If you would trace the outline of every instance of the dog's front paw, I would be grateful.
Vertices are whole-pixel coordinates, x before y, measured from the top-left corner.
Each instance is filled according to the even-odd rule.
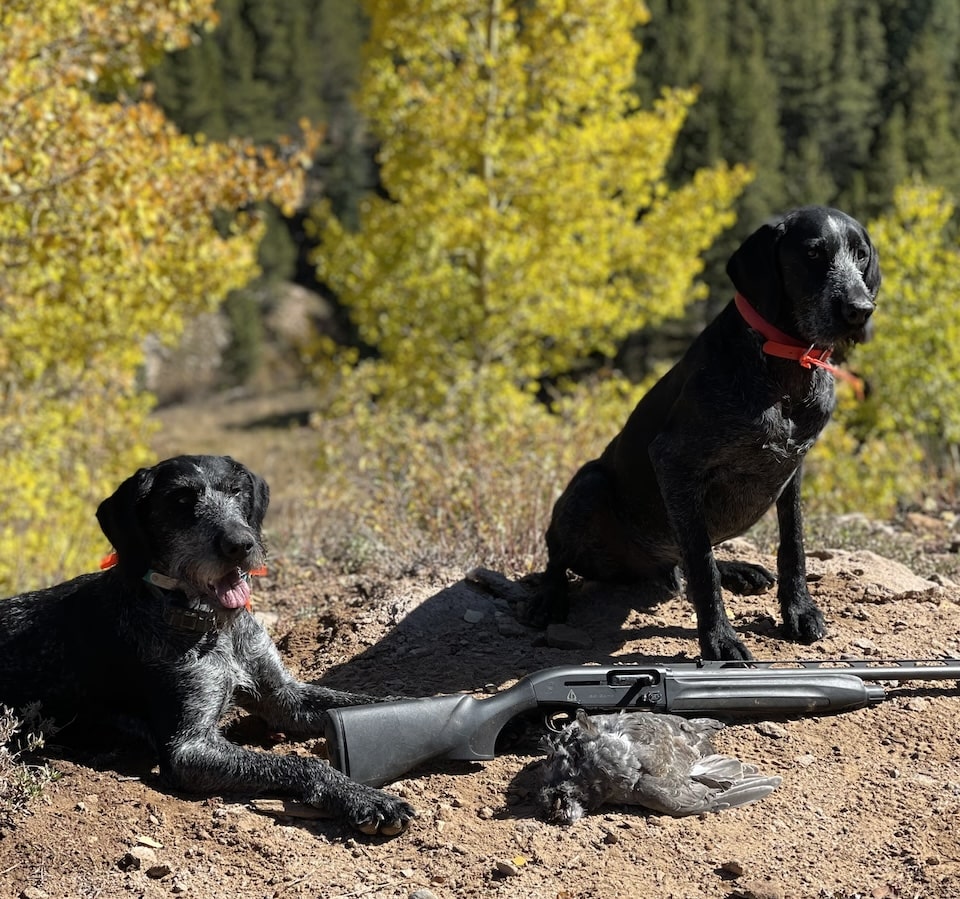
[[[810,599],[809,603],[784,609],[783,632],[786,638],[792,641],[807,644],[813,643],[823,638],[828,633],[824,617],[820,609]]]
[[[357,784],[357,789],[353,790],[344,798],[343,811],[348,823],[361,832],[368,835],[395,836],[405,830],[411,820],[416,817],[416,812],[410,804],[400,798],[380,790]]]
[[[700,635],[700,649],[702,658],[706,660],[743,661],[753,660],[753,656],[742,641],[737,636],[731,628]]]
[[[334,782],[318,783],[307,798],[308,802],[343,819],[354,828],[367,835],[395,836],[405,830],[411,820],[416,817],[416,811],[408,802],[383,791],[351,780],[329,769],[326,774],[335,774]]]

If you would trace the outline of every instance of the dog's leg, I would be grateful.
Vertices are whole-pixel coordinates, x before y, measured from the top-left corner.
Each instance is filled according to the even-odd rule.
[[[802,467],[798,467],[795,473],[782,492],[777,501],[777,507],[780,541],[777,558],[779,586],[778,597],[782,612],[784,633],[789,639],[805,643],[812,643],[826,635],[826,626],[823,614],[810,595],[807,584],[802,525],[801,494]]]
[[[250,619],[238,624],[236,636],[237,657],[243,660],[255,686],[253,690],[239,689],[237,700],[242,707],[263,719],[271,729],[300,737],[323,735],[326,709],[380,702],[390,697],[341,691],[296,680],[284,665],[275,646],[265,631]]]
[[[294,756],[281,756],[247,750],[228,741],[215,728],[199,731],[195,729],[175,735],[163,748],[161,754],[161,776],[174,787],[192,793],[213,793],[270,794],[292,797],[315,806],[345,820],[363,833],[390,836],[400,833],[415,815],[413,807],[397,797],[354,781],[331,766],[317,759]]]
[[[569,586],[565,565],[551,560],[542,574],[537,575],[535,583],[518,599],[515,609],[515,615],[519,621],[532,627],[543,628],[552,623],[566,621],[569,613]]]
[[[734,630],[723,604],[723,595],[720,591],[720,575],[707,528],[702,485],[697,482],[695,474],[699,469],[694,461],[676,453],[675,446],[700,446],[696,440],[678,440],[674,434],[669,437],[662,434],[650,444],[650,455],[670,524],[679,548],[684,573],[687,579],[687,596],[697,613],[697,634],[700,644],[700,654],[706,659],[752,659],[752,655]]]
[[[687,584],[687,595],[696,610],[698,637],[702,657],[706,659],[749,660],[752,656],[733,628],[727,616],[722,599],[720,574],[713,552],[706,524],[702,488],[691,477],[698,468],[670,452],[669,445],[683,442],[656,439],[651,445],[650,451],[667,514],[679,548]]]

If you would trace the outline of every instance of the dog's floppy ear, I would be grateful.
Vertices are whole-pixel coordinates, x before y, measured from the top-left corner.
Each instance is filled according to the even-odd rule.
[[[111,496],[101,502],[97,510],[97,518],[103,532],[117,553],[119,568],[126,573],[139,578],[150,568],[150,551],[148,539],[140,522],[137,505],[148,492],[153,480],[153,469],[143,468],[124,481]]]
[[[227,458],[244,477],[247,483],[246,498],[248,521],[258,530],[260,529],[268,507],[270,494],[268,483],[245,466],[228,456]]]
[[[863,275],[864,283],[874,299],[876,298],[881,282],[881,275],[879,263],[879,255],[876,248],[865,231],[864,236],[869,252],[868,262]]]
[[[783,232],[782,224],[764,224],[745,239],[728,261],[726,270],[737,291],[743,295],[751,305],[771,320],[775,319],[780,306],[782,288],[777,256],[777,244]]]

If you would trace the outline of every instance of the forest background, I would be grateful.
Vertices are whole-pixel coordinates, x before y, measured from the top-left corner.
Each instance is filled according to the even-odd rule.
[[[841,388],[839,415],[811,459],[806,493],[810,509],[888,515],[898,504],[955,498],[960,438],[956,198],[960,185],[960,6],[952,0],[822,0],[802,5],[766,0],[656,0],[640,3],[483,0],[229,0],[170,4],[123,0],[106,16],[87,0],[9,1],[0,12],[0,476],[0,584],[8,593],[84,571],[99,539],[90,509],[139,463],[150,461],[150,356],[162,356],[197,315],[215,313],[225,322],[223,346],[200,342],[219,365],[210,389],[274,387],[281,376],[316,385],[313,504],[323,517],[302,553],[355,568],[375,553],[408,560],[420,553],[529,571],[542,560],[541,536],[553,498],[577,465],[600,451],[643,390],[730,295],[722,264],[741,238],[777,210],[808,203],[835,204],[869,224],[885,272],[875,339],[846,360],[871,386],[863,403]],[[308,313],[277,367],[270,318],[293,284],[309,294]]]

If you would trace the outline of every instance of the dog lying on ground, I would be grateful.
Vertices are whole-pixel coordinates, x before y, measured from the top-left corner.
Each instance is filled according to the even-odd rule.
[[[549,561],[536,593],[520,616],[531,625],[565,620],[568,612],[568,570],[588,580],[624,584],[665,577],[676,579],[676,566],[682,566],[688,596],[696,610],[700,653],[707,659],[748,659],[752,657],[733,629],[722,604],[721,585],[737,593],[759,593],[773,585],[774,577],[761,566],[716,562],[711,547],[748,529],[775,503],[779,522],[778,595],[786,637],[809,644],[825,635],[825,621],[806,585],[800,496],[803,458],[830,418],[834,405],[834,370],[828,361],[832,349],[868,339],[880,278],[877,254],[863,226],[837,209],[804,206],[752,233],[728,261],[727,272],[738,294],[692,344],[683,357],[641,400],[620,432],[598,458],[581,467],[556,503],[546,537]]]
[[[271,729],[299,736],[322,735],[325,709],[377,701],[376,697],[342,692],[294,680],[264,629],[249,611],[248,573],[265,563],[261,526],[270,499],[266,482],[227,456],[180,456],[136,472],[96,512],[102,529],[116,551],[117,563],[111,570],[82,576],[54,587],[0,601],[0,703],[17,708],[39,699],[43,714],[65,722],[79,716],[104,720],[148,737],[159,756],[161,776],[172,788],[194,793],[272,794],[296,798],[339,816],[366,834],[397,835],[416,813],[405,801],[351,780],[320,760],[250,751],[225,739],[217,724],[233,703],[263,718]]]

